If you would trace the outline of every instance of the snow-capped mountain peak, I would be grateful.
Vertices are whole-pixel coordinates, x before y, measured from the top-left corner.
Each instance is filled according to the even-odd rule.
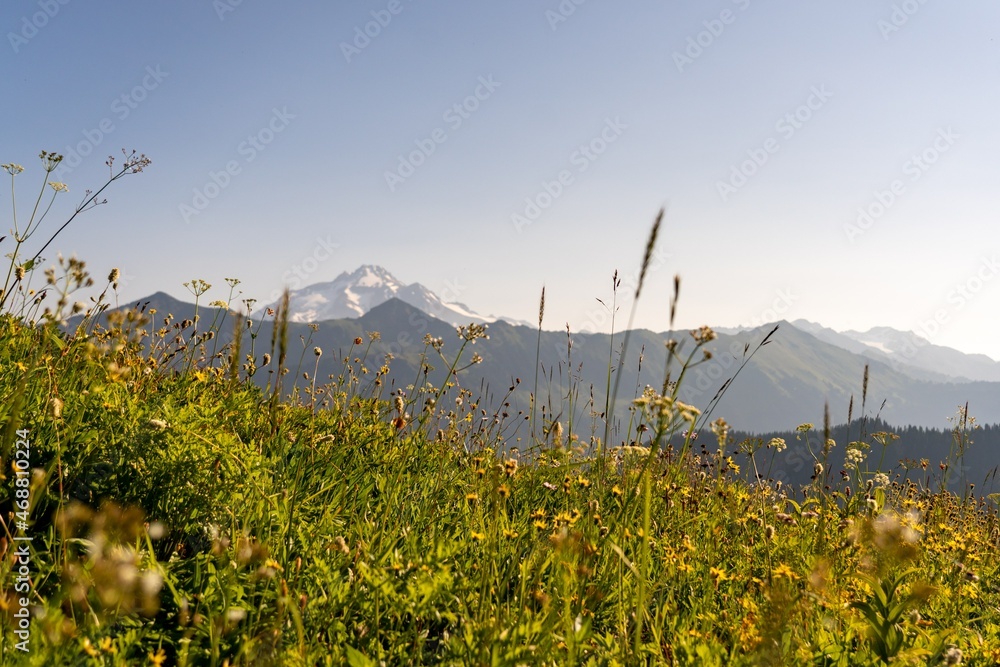
[[[405,285],[385,269],[376,265],[363,265],[351,273],[344,272],[330,282],[313,284],[290,292],[289,319],[294,322],[317,322],[325,320],[360,317],[375,307],[393,298],[397,298],[433,317],[457,326],[472,323],[488,323],[500,318],[481,316],[462,304],[444,302],[441,298],[419,283]]]
[[[362,265],[360,268],[348,276],[357,286],[362,287],[376,288],[385,286],[391,289],[398,289],[401,285],[390,273],[381,267],[373,265]],[[344,273],[341,277],[349,274]]]
[[[792,325],[822,340],[854,353],[889,363],[896,369],[919,379],[939,380],[945,378],[954,381],[1000,381],[1000,363],[984,355],[968,354],[946,347],[934,344],[911,331],[901,331],[890,327],[878,326],[863,332],[852,330],[838,332],[804,320],[795,320]]]

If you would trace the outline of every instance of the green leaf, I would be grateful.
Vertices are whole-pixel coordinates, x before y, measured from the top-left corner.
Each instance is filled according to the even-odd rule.
[[[53,344],[61,351],[66,348],[66,344],[62,337],[55,331],[50,328],[47,332],[48,336]]]
[[[348,645],[346,648],[348,663],[351,667],[375,667],[375,661],[369,658],[356,649]]]

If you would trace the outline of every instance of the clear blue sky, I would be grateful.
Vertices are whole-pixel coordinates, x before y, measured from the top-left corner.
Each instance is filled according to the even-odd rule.
[[[477,311],[534,320],[541,286],[547,285],[546,328],[607,329],[597,298],[609,301],[612,272],[634,273],[651,223],[660,205],[671,205],[659,246],[666,255],[650,273],[637,324],[664,330],[672,276],[682,274],[681,326],[736,325],[778,318],[807,318],[841,330],[886,325],[930,335],[934,342],[1000,358],[1000,226],[1000,125],[1000,6],[994,0],[766,3],[759,0],[613,3],[607,0],[516,0],[462,3],[419,0],[348,2],[235,0],[158,2],[4,2],[0,73],[5,84],[3,161],[26,166],[17,183],[24,203],[42,175],[35,155],[42,149],[90,153],[59,175],[71,192],[57,200],[52,223],[105,175],[104,159],[124,147],[145,152],[154,162],[146,172],[115,184],[105,205],[73,223],[52,249],[82,257],[99,277],[116,265],[125,273],[124,300],[161,290],[185,298],[184,281],[202,277],[224,298],[224,277],[239,277],[244,294],[265,301],[286,282],[293,286],[329,280],[366,262],[383,265],[405,282],[418,282]]]

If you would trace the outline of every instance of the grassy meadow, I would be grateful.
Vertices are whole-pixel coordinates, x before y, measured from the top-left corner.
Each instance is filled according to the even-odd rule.
[[[245,318],[254,303],[235,299],[236,280],[221,290],[197,280],[187,284],[199,301],[223,300],[233,311],[213,321],[175,320],[170,313],[115,310],[118,270],[95,284],[82,261],[62,260],[32,287],[41,252],[29,260],[20,253],[35,221],[2,242],[13,257],[0,301],[0,506],[5,524],[0,541],[0,663],[15,665],[738,665],[1000,665],[1000,601],[995,554],[1000,528],[994,506],[968,492],[948,492],[948,471],[974,436],[974,420],[964,414],[956,421],[952,457],[901,469],[906,443],[885,432],[859,433],[850,443],[829,440],[829,425],[802,425],[795,441],[732,440],[725,419],[677,399],[687,371],[708,358],[703,348],[715,335],[706,327],[667,343],[672,359],[659,386],[637,391],[629,402],[590,405],[588,423],[561,423],[550,409],[519,412],[485,402],[473,387],[477,346],[489,345],[487,328],[459,327],[453,340],[425,339],[424,365],[450,370],[444,386],[432,386],[420,375],[404,388],[383,382],[393,359],[368,354],[377,331],[325,351],[286,336],[283,307],[248,348],[234,332],[263,326]],[[815,466],[813,483],[795,490],[767,480],[766,472],[792,450],[807,451]],[[629,353],[626,333],[608,357],[608,395],[618,396],[614,368]],[[827,459],[836,451],[849,451],[848,479],[831,472]],[[314,377],[321,355],[335,355],[341,370],[329,377]],[[732,457],[745,453],[762,480],[749,484]],[[661,212],[645,250],[644,269],[660,232]],[[145,167],[132,155],[120,167],[122,176]],[[587,387],[561,398],[569,404],[586,403]],[[85,317],[71,332],[59,326],[73,313]],[[512,430],[522,436],[518,448],[505,447]]]

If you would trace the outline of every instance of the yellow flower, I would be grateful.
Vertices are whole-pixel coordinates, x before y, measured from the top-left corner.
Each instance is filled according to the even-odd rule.
[[[731,578],[727,575],[725,571],[719,568],[712,566],[709,571],[710,575],[717,584]]]
[[[476,541],[481,541],[485,540],[486,536],[484,533],[483,533],[472,531],[471,534],[471,538]]]
[[[65,183],[59,182],[49,182],[49,184],[55,192],[64,192],[68,191],[68,187]]]
[[[82,643],[84,651],[91,657],[100,657],[100,651],[95,647],[94,647],[89,638],[84,638]]]
[[[622,490],[618,485],[614,485],[611,491],[614,496],[620,497],[624,494]]]
[[[726,458],[727,463],[729,468],[735,472],[733,473],[739,474],[740,470],[739,465],[734,462],[731,456]]]
[[[167,657],[165,652],[162,648],[158,648],[155,654],[151,653],[148,654],[150,661],[150,663],[156,667],[162,667]]]
[[[778,567],[774,569],[772,573],[775,578],[781,578],[783,577],[793,581],[799,578],[797,574],[786,564],[782,563]]]
[[[510,488],[505,484],[503,484],[498,487],[497,491],[501,498],[506,498],[511,494]]]
[[[504,537],[510,539],[514,539],[518,537],[518,532],[510,529],[506,529],[503,531]]]

